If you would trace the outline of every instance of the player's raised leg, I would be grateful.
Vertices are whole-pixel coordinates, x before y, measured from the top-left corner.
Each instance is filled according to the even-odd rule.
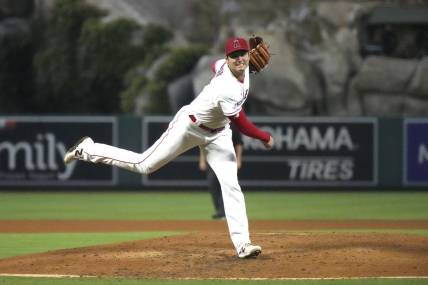
[[[195,146],[200,142],[200,137],[189,135],[188,128],[191,127],[189,118],[183,112],[179,112],[170,123],[168,128],[156,142],[148,149],[142,153],[138,153],[113,146],[94,142],[91,138],[87,137],[82,138],[78,143],[68,150],[64,157],[64,163],[67,164],[75,160],[81,160],[94,163],[102,163],[126,169],[135,172],[146,174],[152,173],[185,151]]]

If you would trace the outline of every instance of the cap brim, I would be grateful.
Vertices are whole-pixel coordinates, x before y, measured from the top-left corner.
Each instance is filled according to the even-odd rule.
[[[244,48],[240,48],[242,49],[237,49],[229,52],[225,55],[227,56],[234,52],[238,51],[242,51],[249,52],[249,50]]]

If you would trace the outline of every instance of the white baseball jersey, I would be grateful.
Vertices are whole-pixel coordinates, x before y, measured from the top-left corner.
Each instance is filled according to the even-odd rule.
[[[248,96],[249,88],[249,68],[246,69],[244,82],[240,82],[232,73],[228,67],[225,59],[217,60],[214,66],[215,75],[209,84],[205,86],[201,93],[193,101],[190,105],[190,109],[196,117],[200,123],[214,129],[223,127],[231,122],[227,117],[236,115],[241,111],[242,107]]]
[[[102,163],[119,167],[143,174],[148,174],[157,170],[184,152],[198,145],[204,153],[210,166],[214,171],[220,183],[222,191],[226,217],[231,238],[238,253],[242,245],[250,242],[247,217],[244,197],[238,182],[236,156],[232,141],[232,133],[228,126],[229,122],[228,116],[233,116],[239,113],[248,95],[249,83],[249,68],[245,72],[245,78],[242,83],[232,74],[224,59],[216,62],[215,67],[215,76],[194,101],[180,109],[169,124],[168,128],[154,144],[142,153],[138,153],[105,144],[92,142],[77,146],[78,152],[83,154],[75,159],[96,163]]]

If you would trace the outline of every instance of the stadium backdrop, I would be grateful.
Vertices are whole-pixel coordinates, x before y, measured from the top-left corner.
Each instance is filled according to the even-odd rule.
[[[285,189],[289,187],[295,189],[309,187],[322,189],[335,187],[390,188],[420,188],[428,186],[428,119],[419,118],[391,119],[368,117],[309,117],[301,118],[279,117],[251,117],[257,125],[273,134],[276,144],[273,150],[266,151],[258,141],[244,137],[244,166],[239,174],[242,185],[249,188],[271,187]],[[85,117],[71,116],[0,116],[0,187],[32,187],[36,186],[73,187],[134,187],[144,190],[156,187],[171,188],[200,188],[206,184],[204,174],[198,170],[198,162],[199,150],[196,148],[185,153],[159,171],[147,176],[143,176],[103,165],[95,165],[79,162],[64,166],[62,157],[69,146],[82,136],[89,135],[96,141],[114,145],[140,152],[149,147],[168,127],[170,117],[160,116],[147,116],[143,118],[126,116],[89,116]]]

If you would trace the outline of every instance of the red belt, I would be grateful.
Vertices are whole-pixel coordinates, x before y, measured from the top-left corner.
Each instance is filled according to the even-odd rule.
[[[203,124],[199,124],[198,126],[202,129],[203,129],[211,133],[217,133],[223,130],[226,127],[214,128],[216,129],[210,128],[208,127]],[[189,117],[191,120],[191,121],[195,123],[197,121],[195,116],[193,115],[189,115]]]

